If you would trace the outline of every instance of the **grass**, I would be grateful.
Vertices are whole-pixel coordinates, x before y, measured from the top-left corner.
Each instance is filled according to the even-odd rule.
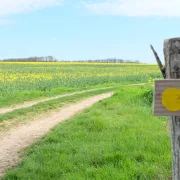
[[[151,78],[160,78],[161,76],[157,65],[128,64],[104,63],[38,63],[14,63],[0,62],[0,107],[8,106],[26,101],[32,100],[44,97],[49,97],[54,96],[61,93],[72,92],[87,89],[101,87],[114,86],[118,86],[124,84],[130,83],[134,83],[147,82]]]
[[[72,92],[78,91],[78,89],[68,88],[55,88],[51,90],[53,91],[30,91],[18,92],[15,94],[11,96],[7,96],[3,97],[0,98],[0,107],[6,107],[12,105],[24,103],[25,101],[36,100],[41,98],[50,97],[62,94],[64,94]]]
[[[49,97],[54,97],[58,95],[62,95],[74,92],[78,92],[86,90],[90,90],[104,88],[117,87],[117,88],[122,86],[123,85],[127,85],[131,83],[129,82],[127,82],[122,84],[108,83],[107,85],[107,83],[100,85],[92,86],[81,88],[55,88],[49,91],[30,91],[18,92],[15,94],[10,96],[0,97],[0,108],[4,107],[13,106],[11,105],[21,104],[28,101],[36,100]],[[138,82],[134,82],[137,84],[138,84]]]
[[[84,99],[89,97],[107,92],[113,91],[118,88],[110,88],[108,89],[102,89],[94,91],[85,92],[81,94],[76,94],[71,96],[63,97],[53,100],[48,101],[41,103],[38,104],[31,107],[18,109],[8,113],[2,114],[0,116],[0,130],[3,130],[8,128],[14,125],[18,125],[20,123],[27,121],[40,114],[47,113],[50,111],[59,109],[61,107],[68,104],[76,102],[76,101]]]
[[[145,87],[126,87],[118,91],[113,97],[96,104],[91,108],[76,116],[60,124],[44,138],[26,150],[25,155],[19,166],[9,171],[3,180],[23,180],[25,179],[32,180],[36,179],[40,180],[53,179],[72,180],[76,179],[80,180],[89,179],[121,179],[125,180],[150,179],[167,179],[171,177],[171,151],[169,134],[167,130],[167,119],[163,117],[153,117],[151,112],[152,96],[152,89]]]

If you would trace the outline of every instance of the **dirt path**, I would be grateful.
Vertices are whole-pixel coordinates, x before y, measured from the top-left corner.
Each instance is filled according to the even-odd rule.
[[[81,94],[87,92],[91,92],[99,90],[108,89],[114,88],[112,87],[107,87],[105,88],[101,88],[86,90],[72,93],[61,95],[60,95],[53,97],[49,98],[45,98],[37,100],[26,102],[22,104],[19,104],[8,107],[0,108],[0,115],[3,114],[14,111],[15,110],[23,108],[31,107],[37,104],[48,101],[57,99],[59,98],[71,96],[77,94]],[[143,83],[138,83],[140,84],[135,84],[123,85],[126,86],[140,86],[145,84]]]
[[[45,98],[38,100],[37,100],[26,102],[25,103],[12,106],[3,108],[0,108],[0,115],[3,114],[14,111],[15,110],[23,108],[32,107],[34,105],[44,102],[57,99],[59,98],[71,96],[77,94],[81,94],[87,92],[91,92],[99,90],[108,89],[112,88],[113,87],[109,87],[107,88],[103,88],[93,89],[77,92],[72,93],[61,95],[60,95],[53,97],[49,98]]]
[[[53,127],[62,121],[63,121],[70,118],[74,115],[83,110],[91,106],[95,103],[106,98],[111,97],[113,93],[106,93],[104,94],[98,95],[79,102],[62,108],[61,108],[58,113],[57,111],[49,114],[48,116],[42,117],[39,119],[33,120],[26,124],[23,124],[8,131],[9,132],[4,132],[0,134],[0,140],[1,138],[0,145],[0,178],[4,174],[7,169],[15,166],[20,161],[19,152],[24,148],[30,145],[35,141],[40,138],[44,135]]]

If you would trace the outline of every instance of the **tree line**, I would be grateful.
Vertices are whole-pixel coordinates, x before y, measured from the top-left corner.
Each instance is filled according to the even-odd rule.
[[[0,61],[9,62],[81,62],[98,63],[140,63],[140,61],[138,60],[126,60],[114,58],[103,59],[89,60],[76,60],[72,61],[62,60],[58,60],[53,56],[48,56],[38,57],[34,56],[36,57],[20,58],[14,58],[4,59]]]
[[[110,58],[112,59],[102,59],[90,60],[86,60],[86,62],[90,62],[91,64],[91,62],[104,63],[140,63],[140,61],[138,60],[126,60],[114,58]],[[82,59],[81,61],[77,61],[80,62],[84,62]]]
[[[1,61],[8,62],[57,62],[57,59],[56,58],[52,56],[48,56],[38,57],[34,56],[36,57],[21,58],[10,58],[1,60]]]

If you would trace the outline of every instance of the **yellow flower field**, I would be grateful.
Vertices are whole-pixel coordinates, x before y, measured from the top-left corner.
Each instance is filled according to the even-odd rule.
[[[159,78],[161,77],[157,65],[133,64],[127,64],[105,63],[90,63],[68,62],[28,62],[0,62],[0,95],[1,97],[14,95],[19,92],[29,91],[50,91],[55,88],[86,88],[94,86],[103,86],[109,84],[110,85],[129,83],[144,82],[148,82],[148,79]]]

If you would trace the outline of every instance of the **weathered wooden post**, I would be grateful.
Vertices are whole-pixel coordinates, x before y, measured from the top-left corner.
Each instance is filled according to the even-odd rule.
[[[176,180],[180,180],[180,80],[176,80],[180,78],[180,38],[175,38],[171,39],[168,39],[164,41],[164,48],[165,64],[165,68],[163,68],[161,62],[159,66],[161,71],[163,75],[166,80],[162,80],[156,81],[155,86],[154,107],[154,115],[165,116],[169,116],[170,128],[171,139],[172,149],[172,163],[173,179]],[[157,61],[160,61],[159,57],[151,45],[151,48],[153,51],[155,55]]]
[[[179,79],[180,77],[180,38],[173,38],[175,39],[171,39],[165,40],[164,45],[164,52],[166,67],[166,75],[167,79]],[[170,125],[171,138],[172,148],[173,169],[173,174],[174,180],[180,180],[180,113],[179,116],[173,116],[169,117]],[[180,81],[177,82],[179,85]]]

